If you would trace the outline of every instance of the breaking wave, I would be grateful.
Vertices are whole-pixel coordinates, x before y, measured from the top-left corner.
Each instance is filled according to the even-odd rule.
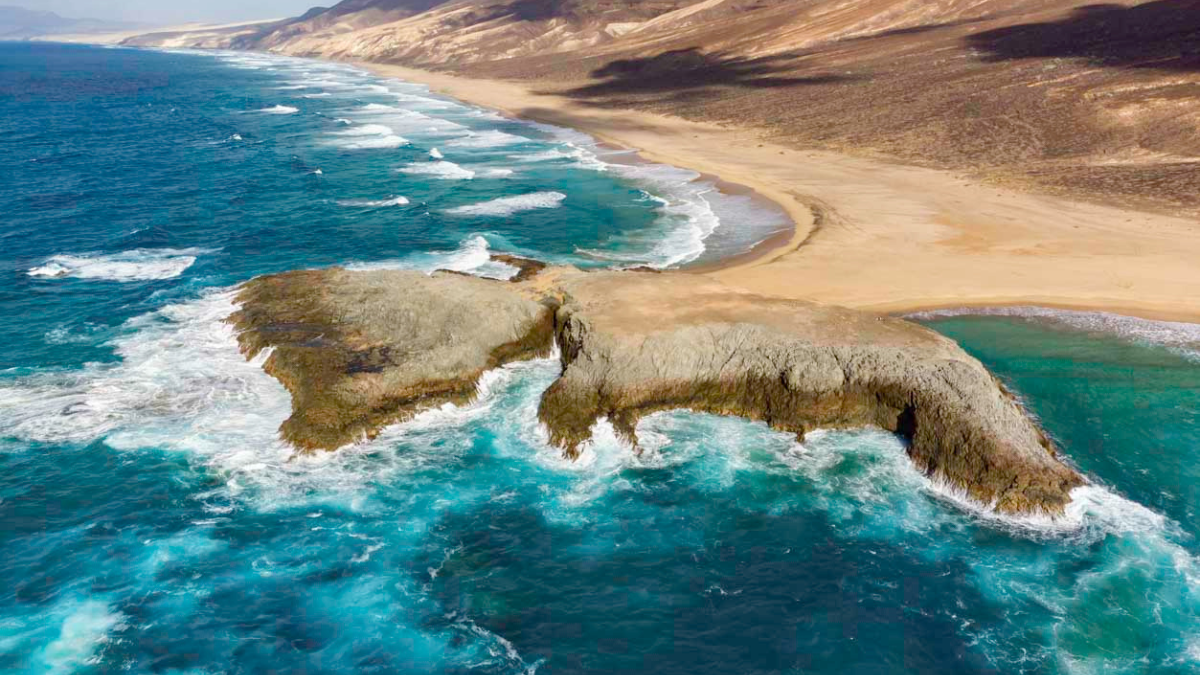
[[[467,135],[448,141],[447,145],[460,148],[483,149],[508,146],[530,142],[530,139],[496,130],[484,130],[486,131],[471,132]]]
[[[490,216],[501,217],[510,216],[524,211],[555,208],[559,207],[566,198],[565,194],[553,191],[548,191],[510,197],[500,198],[484,202],[447,209],[445,213],[454,215],[467,216]]]
[[[369,208],[378,208],[408,205],[410,202],[406,197],[398,196],[383,200],[338,200],[338,205],[346,207]]]
[[[294,114],[299,112],[299,109],[291,106],[280,105],[277,105],[259,110],[253,112],[264,114],[283,115]]]
[[[330,142],[340,148],[355,150],[368,149],[394,149],[409,144],[408,140],[396,134],[392,128],[381,124],[366,124],[364,125],[353,125],[341,131],[333,132],[334,140]]]
[[[483,236],[476,235],[466,239],[455,251],[416,253],[399,260],[356,263],[346,265],[347,270],[409,269],[421,271],[429,274],[439,270],[456,271],[482,277],[503,280],[509,279],[518,272],[517,268],[507,264],[491,260],[491,251],[489,243]]]
[[[53,279],[68,278],[110,280],[123,282],[161,280],[177,277],[194,264],[197,256],[212,251],[207,249],[191,248],[187,249],[140,249],[110,254],[55,255],[49,258],[41,265],[27,270],[27,276]]]
[[[397,170],[398,172],[413,175],[419,175],[444,180],[469,180],[475,178],[475,172],[452,162],[441,160],[439,161],[410,164]]]

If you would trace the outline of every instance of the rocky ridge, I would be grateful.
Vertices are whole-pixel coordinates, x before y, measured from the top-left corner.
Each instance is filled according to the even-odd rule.
[[[516,282],[489,281],[455,273],[303,271],[261,277],[243,285],[240,311],[231,317],[248,357],[272,347],[265,366],[293,395],[293,414],[281,427],[283,438],[304,450],[330,450],[377,433],[383,427],[435,405],[469,402],[484,371],[506,363],[546,355],[556,343],[562,358],[562,375],[544,394],[538,411],[553,444],[575,458],[597,421],[604,417],[636,448],[638,419],[655,411],[682,408],[760,420],[801,437],[814,428],[882,427],[908,438],[910,458],[928,475],[1003,513],[1061,513],[1083,477],[1057,459],[1052,443],[996,378],[952,341],[913,323],[846,309],[765,297],[735,290],[702,276],[679,273],[581,272],[568,267],[527,272]]]

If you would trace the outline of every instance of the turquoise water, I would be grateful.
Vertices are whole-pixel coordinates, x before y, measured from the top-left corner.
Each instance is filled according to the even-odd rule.
[[[263,57],[0,44],[0,142],[5,150],[0,271],[0,579],[0,672],[309,673],[782,673],[1200,673],[1199,544],[1200,362],[1188,327],[1060,314],[927,318],[931,326],[959,340],[1013,386],[1095,484],[1078,491],[1068,516],[1058,523],[1000,521],[954,500],[912,469],[898,440],[878,431],[812,434],[803,444],[758,424],[683,412],[654,415],[639,429],[650,450],[634,458],[603,424],[579,463],[561,461],[536,425],[536,399],[557,373],[548,359],[488,373],[477,404],[428,412],[364,445],[317,457],[294,457],[274,436],[290,405],[283,387],[241,358],[224,318],[232,310],[230,285],[259,273],[332,264],[460,269],[503,277],[485,250],[513,251],[582,264],[673,264],[754,243],[775,215],[713,194],[689,174],[662,167],[626,167],[579,135],[516,123],[343,67]]]

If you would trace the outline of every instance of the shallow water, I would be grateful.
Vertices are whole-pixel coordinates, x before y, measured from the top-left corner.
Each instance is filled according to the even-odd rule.
[[[224,57],[51,47],[1,46],[5,91],[38,92],[18,102],[27,117],[0,116],[9,161],[0,260],[0,335],[6,343],[0,380],[0,606],[0,672],[474,672],[1187,673],[1200,671],[1197,455],[1200,450],[1200,362],[1186,342],[1110,325],[1083,326],[1054,316],[928,317],[929,325],[959,340],[1017,390],[1094,485],[1077,491],[1068,517],[1057,523],[1012,523],[971,510],[913,470],[898,439],[878,431],[812,434],[802,443],[755,423],[682,412],[654,415],[639,428],[648,452],[635,458],[604,424],[579,463],[567,463],[548,447],[534,415],[538,396],[557,374],[553,360],[513,365],[486,375],[478,404],[431,411],[365,445],[318,457],[294,457],[275,437],[290,405],[283,387],[240,356],[225,317],[233,308],[229,285],[258,273],[325,264],[440,266],[503,275],[486,257],[488,246],[574,260],[590,246],[631,263],[673,227],[631,178],[573,165],[598,160],[581,140],[511,141],[535,132],[404,85],[386,84],[338,67],[241,55]],[[342,110],[348,80],[365,107],[387,87],[397,105],[415,104],[432,121],[380,123],[411,144],[393,148],[385,133],[344,136],[310,117]],[[468,180],[389,170],[447,159],[476,174]],[[29,83],[39,48],[50,80],[70,73],[75,89]],[[503,167],[524,174],[520,186],[488,187],[479,172]],[[403,195],[410,204],[345,206],[339,200],[386,201]],[[423,134],[449,133],[449,122],[473,130],[426,143]],[[500,204],[494,200],[550,193],[566,196]],[[130,154],[97,152],[109,140]],[[234,133],[253,150],[228,148]],[[171,147],[141,141],[157,132]],[[349,147],[376,136],[378,148]],[[490,203],[464,215],[446,210]]]

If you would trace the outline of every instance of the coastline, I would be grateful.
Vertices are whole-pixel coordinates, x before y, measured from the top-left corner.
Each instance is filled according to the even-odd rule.
[[[941,309],[1029,305],[1052,308],[1110,312],[1154,320],[1200,322],[1200,277],[1193,262],[1200,259],[1200,223],[1184,217],[1126,209],[1012,190],[948,172],[828,152],[781,147],[760,138],[761,130],[688,121],[634,110],[591,107],[517,82],[477,79],[386,64],[350,62],[381,76],[425,84],[433,91],[518,118],[576,129],[606,143],[634,150],[643,160],[688,168],[727,184],[742,186],[780,206],[796,226],[789,237],[770,237],[744,254],[687,268],[752,292],[895,314]]]
[[[455,80],[467,84],[481,81],[393,65],[352,60],[351,65],[362,68],[382,77],[392,78],[428,85],[431,91],[498,112],[505,116],[577,130],[595,138],[603,145],[632,152],[637,161],[662,164],[691,169],[701,174],[701,179],[711,181],[725,194],[745,194],[754,199],[765,200],[783,211],[791,222],[793,232],[773,235],[757,243],[749,250],[721,260],[688,264],[685,269],[695,272],[713,272],[743,265],[767,261],[786,252],[794,250],[807,238],[815,224],[813,211],[781,187],[751,175],[734,174],[720,165],[700,166],[698,162],[684,162],[654,148],[632,143],[622,133],[610,131],[554,109],[531,109],[526,107],[506,105],[499,101],[490,101],[488,95],[472,96],[448,83]],[[508,85],[492,81],[485,81],[495,85]],[[528,97],[538,96],[530,92]]]

